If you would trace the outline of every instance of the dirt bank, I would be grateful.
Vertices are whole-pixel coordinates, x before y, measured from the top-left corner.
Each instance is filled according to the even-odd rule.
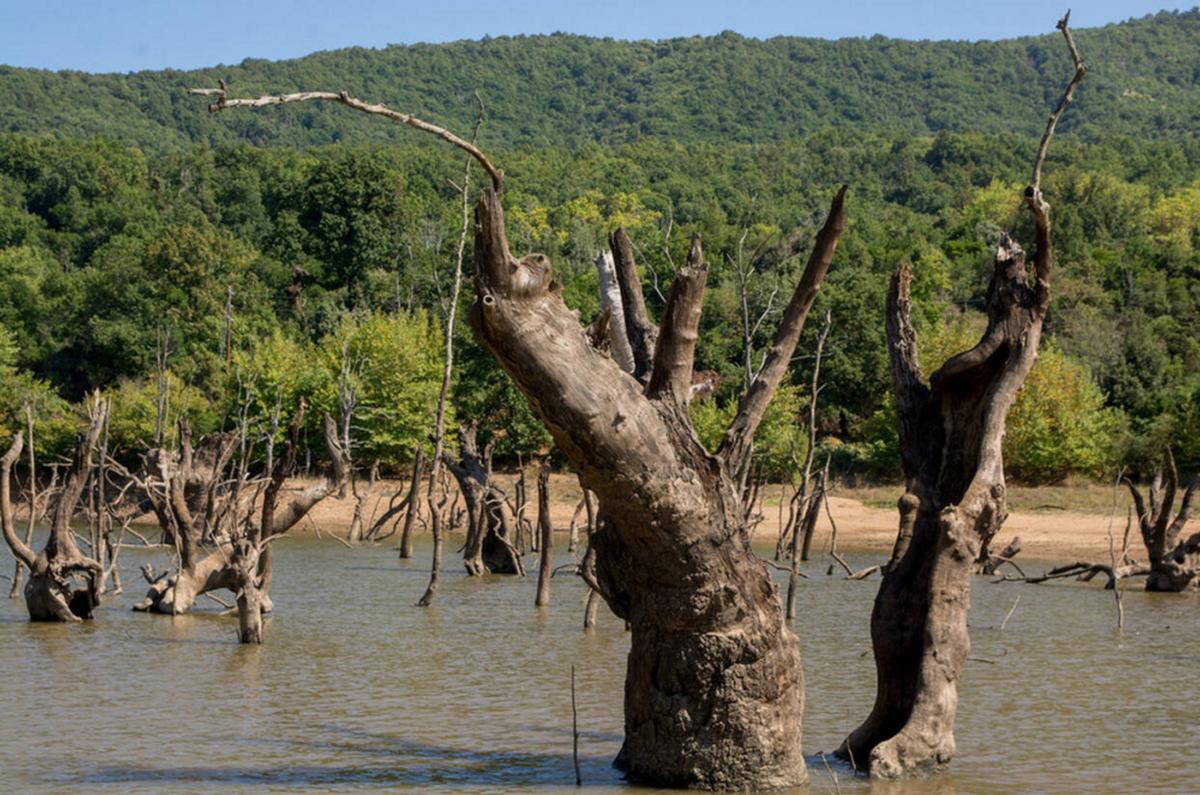
[[[1023,542],[1022,558],[1065,562],[1080,559],[1107,560],[1109,516],[1112,504],[1112,488],[1093,484],[1035,489],[1012,488],[1010,516],[997,537],[999,547],[1018,534]],[[838,491],[831,499],[831,507],[838,525],[840,549],[888,552],[895,538],[897,517],[894,502],[900,493],[898,487],[874,487],[867,489]],[[295,532],[312,532],[317,525],[322,532],[345,533],[353,513],[353,499],[326,499]],[[553,521],[556,528],[565,532],[581,493],[576,479],[569,475],[554,475],[551,480]],[[779,487],[769,489],[764,521],[756,528],[756,540],[766,541],[776,538],[780,528]],[[367,516],[377,515],[386,509],[389,497],[401,483],[383,480],[377,484],[368,504]],[[828,520],[822,515],[814,542],[814,550],[826,550],[829,542],[830,531]],[[1118,493],[1117,520],[1112,523],[1119,542],[1124,526],[1126,493]],[[499,475],[502,488],[512,495],[515,474]],[[531,469],[527,481],[532,500],[536,479]],[[534,519],[534,509],[531,504],[529,518]]]

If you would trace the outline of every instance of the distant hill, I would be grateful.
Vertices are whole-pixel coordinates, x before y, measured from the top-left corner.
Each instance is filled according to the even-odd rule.
[[[590,142],[621,143],[643,136],[693,140],[750,142],[792,138],[837,125],[920,136],[942,130],[1007,130],[1036,136],[1071,69],[1059,34],[992,42],[916,42],[884,38],[829,40],[789,37],[755,41],[733,33],[658,41],[629,42],[562,34],[322,52],[288,61],[247,60],[238,65],[185,72],[170,70],[115,75],[0,67],[0,131],[108,137],[153,151],[177,149],[191,142],[242,139],[262,145],[303,146],[344,141],[394,141],[410,132],[341,109],[313,104],[253,113],[207,115],[202,99],[185,95],[186,87],[213,86],[223,76],[237,96],[305,89],[343,90],[464,129],[473,117],[475,90],[485,98],[490,120],[484,131],[488,144],[577,147]],[[1093,68],[1062,128],[1089,139],[1123,135],[1156,138],[1194,137],[1200,122],[1200,9],[1076,31],[1080,48]]]

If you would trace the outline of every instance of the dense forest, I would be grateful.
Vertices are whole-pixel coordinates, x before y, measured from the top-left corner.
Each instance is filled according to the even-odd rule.
[[[0,68],[0,100],[7,109],[0,138],[0,427],[16,427],[27,404],[38,414],[42,455],[65,452],[78,426],[73,406],[93,388],[113,395],[113,444],[130,456],[154,431],[158,395],[202,432],[250,410],[264,433],[300,398],[332,411],[348,369],[357,386],[356,459],[392,466],[408,463],[430,428],[441,363],[440,323],[460,220],[452,178],[461,177],[461,158],[392,125],[313,104],[265,113],[211,114],[184,90],[226,77],[241,95],[298,88],[342,88],[467,130],[478,89],[488,106],[481,139],[507,174],[504,202],[514,249],[547,252],[557,265],[567,301],[587,320],[598,312],[594,258],[615,226],[626,227],[643,266],[646,302],[655,315],[696,231],[703,237],[710,279],[696,367],[716,377],[717,394],[691,408],[702,437],[718,439],[744,384],[747,360],[760,361],[788,292],[835,188],[849,184],[849,223],[816,310],[834,318],[821,375],[820,438],[842,475],[889,478],[899,473],[883,319],[888,278],[899,262],[911,263],[923,359],[933,366],[979,331],[993,248],[1003,228],[1031,232],[1017,200],[1066,57],[1051,36],[980,44],[779,38],[761,42],[726,34],[716,38],[627,43],[559,35],[327,53],[279,64],[251,60],[227,69],[113,76]],[[1094,67],[1050,156],[1044,190],[1055,211],[1056,277],[1045,348],[1010,419],[1005,461],[1013,477],[1035,482],[1110,473],[1172,440],[1183,468],[1200,467],[1200,143],[1193,134],[1200,119],[1200,12],[1192,10],[1077,33]],[[503,435],[497,453],[525,456],[545,442],[544,432],[490,357],[463,331],[453,411]],[[760,453],[778,478],[795,467],[815,323],[806,329],[791,376],[759,435]],[[743,328],[763,316],[747,345]]]
[[[649,135],[687,142],[753,143],[803,137],[834,126],[919,136],[946,130],[986,130],[1038,135],[1069,61],[1054,34],[994,42],[914,42],[876,37],[832,41],[791,37],[753,40],[728,31],[718,36],[632,42],[567,35],[503,37],[447,44],[345,49],[279,62],[248,59],[239,65],[200,70],[104,75],[0,67],[0,130],[71,137],[103,135],[149,151],[178,150],[187,143],[243,140],[262,145],[306,146],[333,143],[396,143],[411,140],[404,131],[314,104],[287,108],[271,114],[206,116],[184,94],[188,87],[213,85],[222,77],[239,96],[325,87],[385,103],[465,129],[473,119],[473,93],[486,97],[492,121],[481,138],[487,144],[551,147],[629,143]],[[1200,10],[1154,16],[1076,33],[1093,69],[1063,130],[1097,139],[1118,136],[1191,139],[1200,125]]]

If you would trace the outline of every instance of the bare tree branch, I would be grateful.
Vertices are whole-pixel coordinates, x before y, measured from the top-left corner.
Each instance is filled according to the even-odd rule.
[[[491,176],[494,189],[499,193],[503,186],[503,174],[474,143],[464,140],[446,129],[422,120],[415,116],[397,111],[380,104],[369,103],[349,96],[346,92],[309,91],[280,95],[263,95],[256,98],[228,98],[226,88],[211,89],[189,89],[189,94],[203,96],[214,96],[218,99],[209,105],[209,111],[214,113],[231,108],[254,108],[308,101],[332,101],[365,113],[382,116],[397,122],[436,136],[470,154]]]

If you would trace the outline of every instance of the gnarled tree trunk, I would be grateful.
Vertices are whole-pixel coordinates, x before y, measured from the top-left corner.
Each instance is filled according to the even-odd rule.
[[[691,393],[692,367],[707,270],[696,238],[687,265],[676,277],[659,331],[649,323],[628,240],[620,230],[612,236],[625,318],[635,362],[633,375],[591,345],[576,317],[563,302],[548,259],[535,253],[518,260],[509,253],[499,195],[488,189],[476,205],[476,297],[470,314],[473,328],[528,399],[587,488],[597,494],[604,522],[594,535],[597,583],[612,610],[631,624],[632,635],[625,689],[625,741],[616,763],[634,779],[659,785],[722,789],[751,789],[798,785],[807,778],[799,739],[804,690],[797,642],[782,620],[780,604],[766,567],[751,551],[737,483],[763,412],[781,380],[845,222],[839,192],[761,374],[742,399],[738,415],[715,455],[704,449],[691,426],[686,403]]]
[[[1057,120],[1086,71],[1063,17],[1059,23],[1077,67],[1059,105],[1049,119],[1023,199],[1034,222],[1034,274],[1028,274],[1023,248],[1004,234],[997,249],[987,296],[987,327],[978,345],[949,359],[925,382],[917,357],[916,335],[911,321],[910,268],[903,264],[893,278],[887,304],[887,330],[893,391],[896,402],[905,493],[900,500],[900,530],[872,611],[871,634],[877,672],[876,702],[866,721],[848,736],[837,753],[879,779],[936,771],[948,764],[955,752],[953,729],[957,705],[957,682],[970,649],[967,622],[971,578],[981,550],[989,543],[1007,516],[1002,446],[1007,414],[1034,363],[1050,297],[1051,250],[1049,209],[1040,192],[1041,167]]]
[[[1182,532],[1189,518],[1194,495],[1200,486],[1200,477],[1195,478],[1185,489],[1176,516],[1171,516],[1179,485],[1178,471],[1171,449],[1166,448],[1163,464],[1156,473],[1150,487],[1148,503],[1132,481],[1125,480],[1135,505],[1140,533],[1147,552],[1149,563],[1146,585],[1146,591],[1179,592],[1200,588],[1200,532],[1181,539]]]
[[[29,572],[24,588],[24,596],[30,620],[74,622],[91,618],[98,603],[99,579],[103,571],[101,563],[82,555],[75,542],[69,525],[85,488],[91,468],[91,457],[105,422],[107,403],[98,399],[94,402],[88,429],[77,445],[72,463],[54,508],[49,536],[44,549],[36,553],[17,536],[14,524],[10,490],[11,469],[23,449],[23,435],[19,432],[14,436],[9,449],[0,460],[0,526],[13,555],[26,566]],[[83,577],[87,583],[81,588],[75,577]]]
[[[291,530],[316,504],[342,488],[348,476],[348,462],[339,443],[337,429],[328,414],[323,425],[333,474],[295,494],[283,509],[272,505],[268,526],[255,525],[248,517],[249,527],[243,527],[237,489],[229,488],[226,469],[237,442],[236,434],[210,434],[193,451],[187,426],[181,423],[180,449],[177,453],[161,449],[146,457],[151,469],[158,469],[157,480],[147,476],[144,489],[151,497],[159,523],[177,539],[179,562],[176,572],[155,578],[146,573],[151,585],[144,599],[132,608],[137,611],[177,615],[190,611],[201,594],[225,588],[241,595],[250,571],[256,573],[254,602],[265,613],[273,608],[267,591],[271,576],[271,554],[263,548],[274,537]],[[277,500],[279,486],[270,487],[294,461],[295,440],[290,438],[287,452],[276,463],[266,495]],[[302,407],[293,420],[293,437],[298,431],[297,418],[302,417]],[[209,539],[215,548],[206,555],[203,542]],[[247,516],[254,512],[251,504]]]
[[[1007,413],[1034,362],[1049,299],[1050,230],[1048,208],[1036,190],[1026,197],[1036,223],[1035,275],[1029,279],[1021,246],[1006,238],[998,248],[988,296],[988,327],[977,346],[950,359],[925,384],[916,355],[916,340],[910,317],[910,269],[903,265],[894,278],[888,300],[888,330],[893,386],[898,412],[906,493],[900,502],[901,529],[872,613],[871,632],[877,670],[877,699],[869,719],[849,736],[839,753],[878,778],[937,770],[949,762],[955,750],[953,731],[959,677],[969,649],[967,618],[971,578],[977,557],[1007,517],[1001,448]]]

